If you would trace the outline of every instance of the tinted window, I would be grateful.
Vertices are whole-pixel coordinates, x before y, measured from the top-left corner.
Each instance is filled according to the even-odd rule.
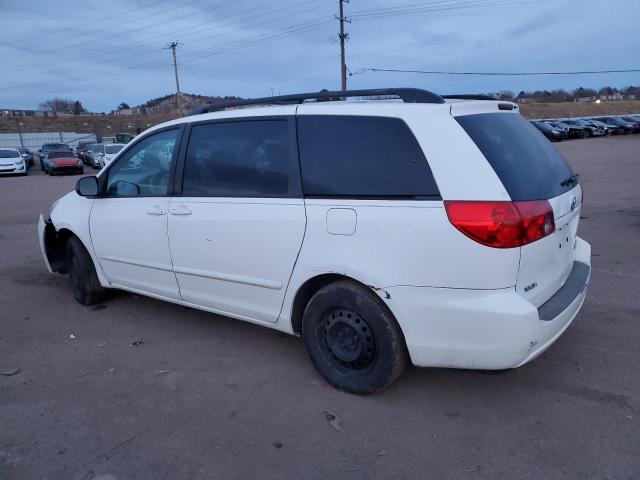
[[[196,125],[192,127],[185,161],[183,187],[183,196],[272,197],[279,196],[286,197],[299,195],[299,179],[295,165],[295,157],[292,153],[289,133],[288,120],[252,120],[224,123],[216,123]]]
[[[518,114],[496,113],[486,113],[455,117],[458,122],[476,144],[493,168],[513,201],[547,199],[552,198],[572,189],[575,185],[560,185],[564,181],[574,174],[566,161],[554,146],[522,116]]]
[[[124,196],[163,196],[167,194],[170,169],[174,148],[178,134],[178,130],[170,130],[148,136],[141,140],[116,161],[108,171],[107,190],[107,195]]]
[[[304,195],[367,197],[397,197],[438,196],[439,192],[427,162],[415,138],[407,125],[399,119],[385,117],[305,115],[298,117],[298,134]]]

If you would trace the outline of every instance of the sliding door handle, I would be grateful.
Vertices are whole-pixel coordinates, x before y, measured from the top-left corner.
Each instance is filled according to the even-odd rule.
[[[182,205],[184,206],[175,207],[170,210],[171,215],[181,215],[183,216],[192,214],[192,210],[190,210],[186,205]]]
[[[145,211],[149,215],[157,215],[159,216],[164,215],[168,212],[166,210],[161,208],[159,206],[155,206]]]

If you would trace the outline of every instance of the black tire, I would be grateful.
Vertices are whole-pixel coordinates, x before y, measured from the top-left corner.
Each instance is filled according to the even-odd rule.
[[[67,266],[70,283],[75,298],[81,305],[92,305],[101,302],[106,296],[107,290],[100,285],[92,259],[80,240],[76,237],[71,237],[67,243],[66,252]]]
[[[403,335],[395,319],[382,300],[367,288],[354,282],[345,280],[326,285],[312,296],[303,313],[302,335],[313,363],[325,380],[337,388],[356,394],[368,394],[385,388],[397,379],[403,372],[408,362],[408,356]]]

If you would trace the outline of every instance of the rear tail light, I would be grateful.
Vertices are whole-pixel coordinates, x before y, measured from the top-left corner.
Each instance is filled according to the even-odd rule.
[[[466,236],[481,244],[495,248],[510,248],[522,246],[538,240],[554,232],[555,226],[552,207],[547,200],[535,201],[508,202],[502,201],[491,202],[481,201],[445,201],[444,205],[450,222]]]

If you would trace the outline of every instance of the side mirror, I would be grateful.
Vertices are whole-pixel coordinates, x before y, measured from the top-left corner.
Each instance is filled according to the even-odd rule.
[[[89,197],[96,196],[98,192],[98,182],[96,176],[88,176],[80,178],[76,184],[76,188],[75,189],[77,194],[84,197]]]

